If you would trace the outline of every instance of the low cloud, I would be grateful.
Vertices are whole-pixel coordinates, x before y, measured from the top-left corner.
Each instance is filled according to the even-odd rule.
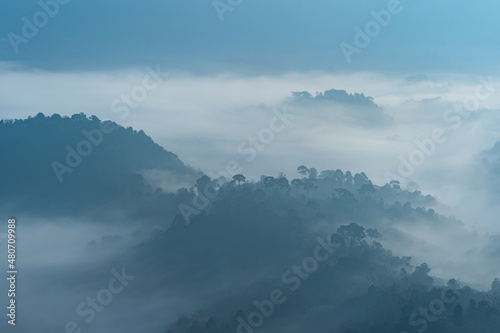
[[[12,63],[3,63],[0,72],[0,83],[4,88],[0,93],[1,118],[25,118],[39,113],[69,115],[81,112],[143,130],[167,150],[175,153],[187,164],[206,173],[223,171],[227,163],[233,160],[238,162],[247,178],[258,179],[261,174],[276,175],[282,170],[290,178],[296,177],[296,166],[306,164],[322,170],[338,168],[355,172],[365,172],[377,185],[385,182],[385,171],[396,172],[400,162],[399,156],[406,158],[418,147],[415,142],[428,139],[435,128],[441,128],[448,139],[445,143],[437,145],[432,156],[425,156],[425,160],[405,182],[416,181],[424,192],[433,194],[452,207],[461,204],[468,189],[468,181],[456,170],[458,165],[465,166],[473,172],[478,154],[483,150],[490,149],[498,139],[497,133],[500,126],[495,110],[500,107],[500,94],[496,91],[487,99],[481,100],[480,108],[462,121],[458,130],[452,127],[455,123],[444,120],[443,115],[476,91],[480,82],[479,78],[455,74],[436,73],[399,76],[384,75],[371,72],[330,73],[318,72],[289,73],[280,75],[244,75],[222,74],[208,76],[179,73],[160,66],[169,76],[122,120],[119,113],[112,112],[112,103],[141,83],[146,73],[145,67],[125,70],[94,72],[51,72],[27,69]],[[265,146],[251,163],[246,161],[247,156],[238,153],[238,145],[268,126],[274,109],[281,109],[288,104],[288,112],[296,116],[283,131],[274,135],[273,141]],[[151,183],[158,183],[161,176],[153,171],[145,171]],[[165,188],[172,185],[161,184],[157,187]],[[311,92],[298,94],[292,92]]]

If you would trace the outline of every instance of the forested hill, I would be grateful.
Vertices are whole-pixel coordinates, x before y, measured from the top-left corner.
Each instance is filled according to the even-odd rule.
[[[191,192],[179,192],[185,199],[184,204],[201,210],[187,219],[179,212],[172,224],[154,232],[151,239],[123,256],[123,264],[138,272],[154,272],[149,283],[141,288],[141,293],[165,295],[165,303],[170,299],[182,299],[173,312],[159,305],[154,310],[155,316],[165,316],[166,332],[173,333],[277,332],[406,333],[422,332],[443,333],[496,332],[500,321],[500,281],[492,274],[490,291],[478,292],[451,276],[444,280],[432,276],[433,267],[421,262],[414,262],[410,247],[404,255],[395,255],[390,249],[395,240],[410,244],[415,240],[403,230],[405,226],[418,226],[436,233],[461,229],[461,222],[452,217],[443,216],[424,206],[434,205],[434,200],[415,191],[403,190],[397,182],[380,187],[372,184],[366,176],[338,170],[322,172],[301,165],[298,177],[290,181],[284,177],[263,176],[259,182],[247,182],[243,175],[235,175],[232,181],[221,184],[205,176],[201,177]],[[105,240],[92,245],[93,251],[105,251],[114,244]],[[208,187],[218,189],[207,202],[203,194]]]
[[[76,114],[71,117],[62,117],[56,114],[48,117],[41,114],[22,120],[5,120],[0,122],[0,168],[1,172],[0,185],[0,198],[4,204],[11,203],[25,210],[35,211],[48,209],[73,211],[96,205],[104,205],[111,200],[123,199],[136,193],[145,191],[145,183],[140,173],[147,170],[153,170],[164,173],[181,185],[185,186],[194,182],[197,172],[183,164],[176,155],[167,151],[156,143],[142,131],[122,127],[112,122],[103,122],[94,116],[88,117],[83,114]]]

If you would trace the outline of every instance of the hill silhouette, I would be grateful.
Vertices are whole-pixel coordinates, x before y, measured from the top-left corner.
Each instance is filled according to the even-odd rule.
[[[128,201],[147,192],[148,185],[141,173],[148,170],[154,170],[168,174],[179,184],[185,185],[192,184],[196,178],[197,172],[184,164],[177,156],[161,147],[142,131],[138,131],[120,126],[113,122],[103,122],[95,116],[88,117],[83,114],[76,114],[71,117],[62,117],[57,114],[47,117],[40,113],[37,116],[22,120],[0,120],[0,150],[1,154],[0,167],[2,175],[0,179],[0,199],[5,203],[9,203],[25,211],[43,211],[50,210],[79,211],[88,207],[103,206],[113,201],[122,200]]]

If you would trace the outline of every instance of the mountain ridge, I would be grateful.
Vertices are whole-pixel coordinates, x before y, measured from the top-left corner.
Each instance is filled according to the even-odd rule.
[[[0,163],[3,176],[0,181],[0,198],[4,201],[20,200],[24,208],[33,207],[52,206],[55,201],[60,207],[82,199],[91,205],[108,200],[108,197],[122,196],[123,192],[132,192],[140,188],[145,189],[148,185],[141,172],[145,170],[157,170],[168,171],[174,177],[188,184],[193,183],[199,172],[184,164],[177,156],[157,144],[141,130],[137,131],[130,127],[125,128],[111,121],[102,121],[95,116],[88,117],[82,113],[65,118],[57,114],[47,117],[40,112],[37,116],[22,120],[0,120],[0,150],[4,158]]]

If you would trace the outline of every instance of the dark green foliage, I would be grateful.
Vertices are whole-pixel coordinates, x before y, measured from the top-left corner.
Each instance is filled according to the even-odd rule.
[[[114,208],[119,209],[129,205],[137,207],[147,193],[151,191],[140,173],[146,170],[157,170],[167,172],[181,183],[192,184],[197,173],[182,163],[175,154],[169,152],[155,143],[144,132],[122,127],[110,122],[102,122],[95,116],[87,117],[83,114],[75,114],[70,118],[55,114],[49,118],[40,113],[36,117],[12,121],[0,121],[0,169],[2,176],[0,180],[0,200],[14,204],[22,211],[36,211],[38,215],[44,212],[57,213],[81,211],[92,209]],[[102,140],[96,135],[91,153],[87,156],[82,156],[81,162],[62,175],[61,183],[53,169],[54,161],[66,166],[67,147],[76,151],[80,142],[89,140],[82,131],[92,132],[96,130],[101,131]],[[115,129],[110,133],[102,133],[100,127],[104,124]]]

